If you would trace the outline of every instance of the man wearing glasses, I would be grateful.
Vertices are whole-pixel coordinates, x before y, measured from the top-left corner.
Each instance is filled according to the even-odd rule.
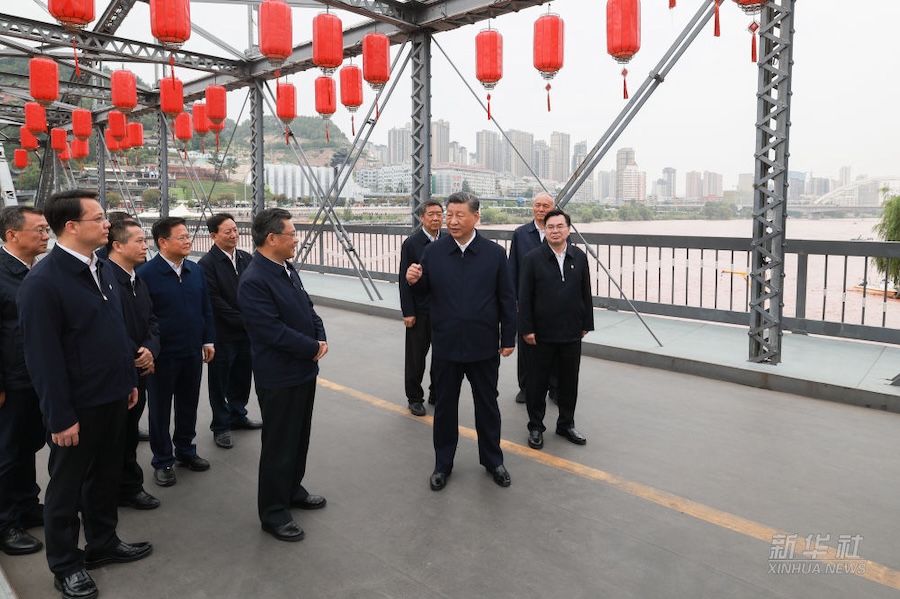
[[[38,499],[40,488],[36,481],[35,454],[45,443],[45,434],[37,396],[27,370],[19,326],[16,296],[22,281],[35,263],[36,257],[46,251],[51,231],[41,211],[25,206],[13,206],[0,209],[0,237],[6,243],[0,251],[0,550],[10,555],[24,555],[40,551],[44,545],[25,529],[43,524],[42,508]]]
[[[37,394],[50,437],[49,482],[46,490],[44,511],[46,555],[56,588],[66,597],[97,597],[97,587],[86,570],[112,563],[130,562],[149,556],[153,547],[147,542],[124,544],[117,535],[117,491],[122,468],[126,411],[137,403],[137,374],[133,364],[134,346],[127,333],[119,298],[102,261],[98,261],[93,251],[107,242],[109,224],[93,191],[71,190],[52,195],[45,203],[44,216],[58,238],[55,246],[46,258],[37,263],[23,281],[17,298],[27,367]],[[87,548],[83,552],[78,548],[81,511]]]
[[[153,454],[154,479],[157,485],[167,487],[177,483],[173,465],[179,465],[198,472],[208,470],[210,466],[208,461],[198,456],[195,443],[197,414],[203,363],[213,360],[215,333],[213,315],[203,270],[187,258],[191,251],[191,238],[184,218],[166,217],[153,224],[151,232],[160,253],[135,271],[149,290],[159,327],[160,351],[155,364],[155,373],[147,377],[150,443]],[[174,403],[174,435],[169,434]]]

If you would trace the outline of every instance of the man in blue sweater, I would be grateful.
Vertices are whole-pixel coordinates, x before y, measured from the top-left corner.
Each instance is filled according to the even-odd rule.
[[[137,269],[137,274],[144,282],[149,291],[159,328],[160,352],[155,361],[155,373],[148,378],[148,399],[151,448],[153,452],[154,481],[164,487],[176,484],[174,463],[198,472],[208,470],[210,466],[208,461],[198,456],[194,442],[203,363],[213,359],[215,334],[213,315],[203,270],[188,259],[191,249],[191,238],[183,218],[167,217],[155,222],[151,231],[159,252],[154,258]],[[169,435],[174,397],[174,435]]]
[[[305,473],[319,361],[328,351],[324,327],[292,263],[297,243],[297,234],[289,212],[275,208],[261,211],[253,220],[252,237],[257,250],[238,287],[238,304],[250,339],[253,370],[263,421],[258,483],[258,511],[262,529],[281,541],[300,541],[304,536],[303,529],[293,520],[290,507],[310,510],[325,507],[326,498],[309,493],[302,484]]]

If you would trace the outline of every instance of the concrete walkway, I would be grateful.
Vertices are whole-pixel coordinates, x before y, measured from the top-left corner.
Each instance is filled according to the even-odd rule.
[[[598,331],[589,336],[584,358],[577,421],[589,444],[580,448],[551,433],[542,452],[527,448],[524,407],[515,403],[515,360],[502,362],[500,388],[505,461],[513,479],[510,489],[497,488],[477,463],[470,395],[465,387],[460,412],[462,433],[453,476],[441,494],[427,488],[433,462],[430,419],[409,416],[402,390],[403,329],[397,313],[396,286],[382,285],[383,302],[371,303],[356,280],[302,273],[305,285],[316,297],[332,349],[322,364],[306,486],[329,499],[324,511],[294,513],[308,535],[301,544],[280,543],[260,531],[254,508],[260,436],[250,431],[236,431],[234,450],[217,449],[207,428],[210,417],[204,389],[198,426],[198,450],[213,463],[208,473],[179,470],[178,484],[168,489],[146,485],[164,504],[153,512],[121,511],[119,531],[123,540],[152,540],[155,554],[139,563],[109,566],[93,572],[104,598],[479,598],[600,597],[621,598],[900,597],[900,521],[896,517],[900,464],[896,458],[898,415],[728,381],[833,393],[833,399],[891,407],[899,394],[885,382],[900,367],[895,348],[786,335],[784,363],[775,367],[748,364],[744,329],[648,318],[664,347],[660,349],[632,316],[597,312]],[[13,558],[0,553],[0,563],[18,598],[57,598],[43,554]],[[149,480],[149,448],[143,444],[138,452]],[[45,477],[46,450],[41,451],[39,471]],[[555,408],[547,409],[550,429]]]

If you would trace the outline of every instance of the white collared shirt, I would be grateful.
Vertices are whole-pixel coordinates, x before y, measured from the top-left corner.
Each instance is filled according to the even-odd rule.
[[[32,265],[30,265],[26,263],[20,258],[8,250],[7,246],[4,245],[2,248],[3,251],[9,255],[17,260],[30,270]]]
[[[467,248],[471,243],[474,239],[476,235],[476,233],[473,229],[473,232],[471,238],[466,241],[467,242],[460,244],[462,243],[456,242],[461,252],[464,254]]]
[[[175,272],[180,279],[182,275],[182,269],[184,261],[183,260],[176,264],[160,254],[166,263],[170,265],[170,266]]]
[[[64,251],[75,257],[80,261],[88,266],[91,274],[104,300],[107,299],[100,284],[99,277],[97,269],[98,259],[95,253],[91,252],[90,257],[85,256],[63,245],[57,241],[56,245],[58,246]]]

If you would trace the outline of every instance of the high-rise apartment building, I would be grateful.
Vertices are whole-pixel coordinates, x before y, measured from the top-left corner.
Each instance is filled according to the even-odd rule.
[[[839,175],[839,183],[840,187],[847,186],[851,181],[851,166],[844,166],[840,168]]]
[[[568,133],[556,132],[552,132],[550,139],[551,158],[550,169],[550,179],[557,181],[566,181],[570,173],[570,136]]]
[[[701,173],[697,171],[688,171],[685,176],[685,198],[689,201],[696,201],[705,196],[703,181],[703,177]]]
[[[450,122],[442,120],[431,121],[431,161],[433,164],[438,163],[445,164],[450,162]]]
[[[532,165],[538,178],[542,180],[549,179],[551,150],[546,141],[540,140],[534,142],[534,148]]]
[[[484,130],[476,133],[476,158],[477,164],[483,168],[497,172],[502,172],[502,167],[501,146],[498,133],[491,131]]]
[[[623,185],[625,180],[624,174],[626,169],[631,166],[637,167],[635,159],[635,152],[633,148],[622,148],[617,151],[616,158],[616,191],[615,198],[617,202],[624,201],[625,197]]]
[[[398,164],[411,163],[411,129],[410,124],[406,124],[403,128],[393,128],[388,131],[388,152],[390,164]]]
[[[449,143],[449,161],[451,164],[464,165],[469,165],[469,154],[467,148],[461,145],[457,142],[454,141]]]
[[[703,177],[704,197],[708,200],[713,201],[720,200],[723,196],[723,176],[719,173],[705,171]]]
[[[597,182],[595,195],[599,201],[604,202],[614,201],[616,190],[616,170],[608,171],[597,171]]]
[[[646,201],[646,173],[639,170],[636,164],[629,164],[624,169],[621,174],[617,173],[617,184],[621,183],[622,196],[620,201],[643,203]]]
[[[510,169],[511,174],[516,177],[522,177],[531,176],[530,164],[525,161],[531,161],[533,158],[533,149],[534,137],[532,133],[515,130],[510,130],[507,132],[510,143],[516,150],[511,152]]]
[[[587,155],[587,141],[581,141],[574,145],[570,168],[567,177],[574,173],[585,159]]]
[[[663,179],[665,183],[664,188],[660,190],[661,198],[667,200],[673,199],[677,196],[676,177],[677,172],[675,168],[671,167],[664,167],[662,180]]]

